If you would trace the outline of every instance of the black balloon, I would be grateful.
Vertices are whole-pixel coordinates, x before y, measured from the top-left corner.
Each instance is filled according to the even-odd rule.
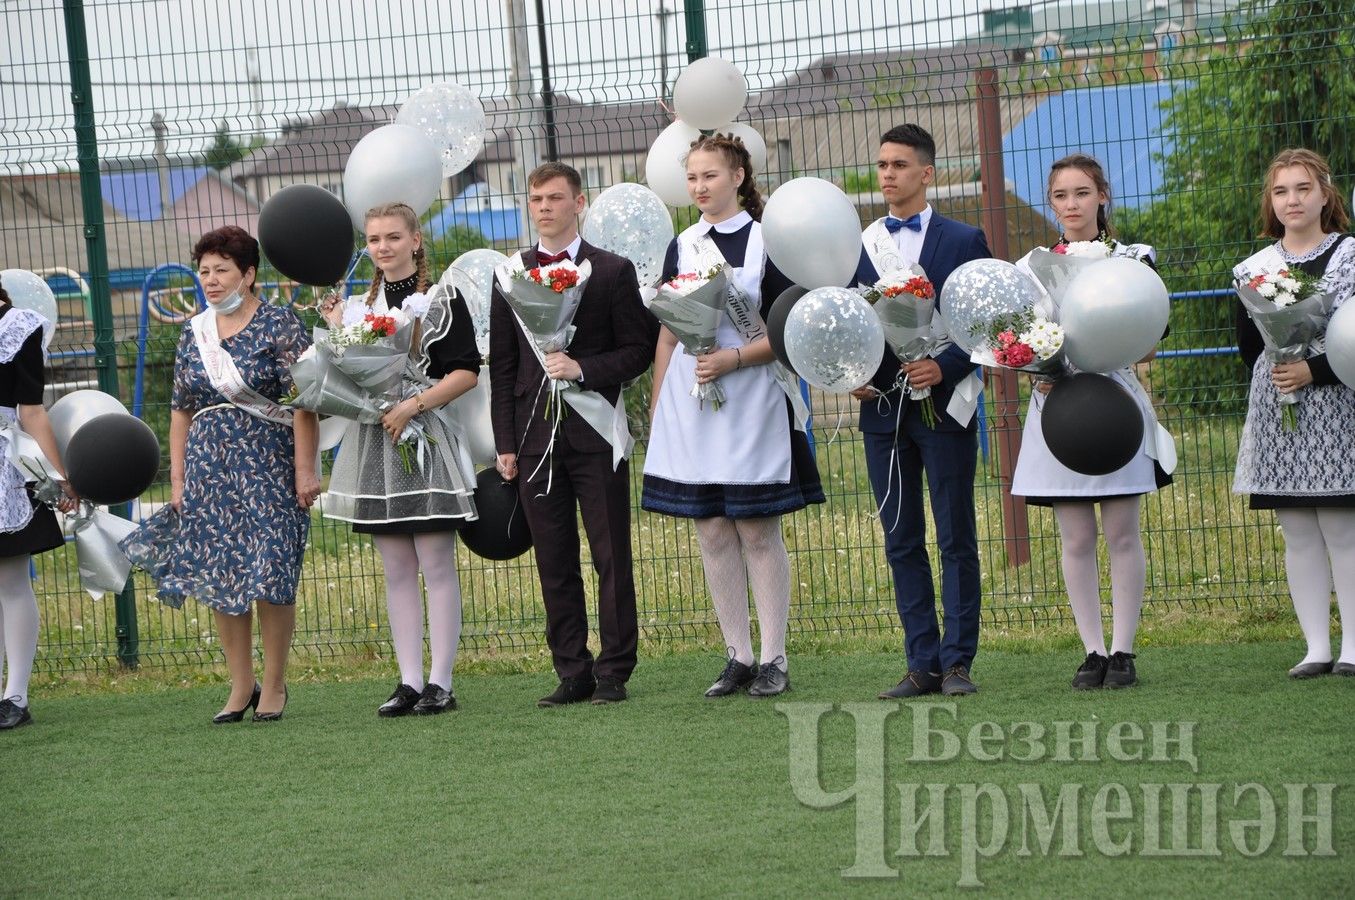
[[[100,506],[127,502],[137,498],[156,480],[160,462],[160,447],[152,429],[141,420],[127,413],[115,412],[95,417],[81,426],[69,440],[65,454],[65,465],[70,484],[81,497]]]
[[[333,285],[346,275],[355,246],[352,220],[342,202],[333,194],[315,184],[292,184],[275,193],[263,204],[258,221],[258,236],[264,256],[283,275],[302,284],[321,286]]]
[[[474,497],[478,518],[460,528],[461,538],[468,549],[481,557],[492,560],[508,560],[520,556],[532,547],[532,539],[519,498],[517,484],[503,480],[496,470],[486,469],[477,476]]]
[[[1053,456],[1067,468],[1085,475],[1105,475],[1120,469],[1132,460],[1142,444],[1144,429],[1143,415],[1137,402],[1127,390],[1110,377],[1100,374],[1080,373],[1057,380],[1044,401],[1041,417],[1042,434]]]
[[[787,354],[784,339],[784,331],[788,315],[795,304],[808,292],[805,288],[795,285],[783,291],[773,304],[769,312],[766,322],[768,337],[776,358],[790,371],[794,372]]]

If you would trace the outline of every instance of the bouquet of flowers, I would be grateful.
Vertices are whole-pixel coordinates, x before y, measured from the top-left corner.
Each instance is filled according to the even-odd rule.
[[[716,349],[716,331],[727,304],[729,268],[721,264],[704,273],[683,273],[658,287],[649,309],[677,338],[689,355],[698,356]],[[694,384],[690,393],[703,407],[708,401],[716,411],[725,403],[726,395],[717,380],[702,384]]]
[[[1107,240],[1092,240],[1090,241],[1082,241],[1062,242],[1051,248],[1049,252],[1060,255],[1096,260],[1110,258],[1113,249]]]
[[[1265,346],[1265,356],[1273,364],[1302,361],[1308,357],[1310,348],[1324,331],[1332,312],[1334,296],[1318,290],[1318,280],[1299,270],[1280,268],[1274,271],[1262,271],[1237,284],[1236,290],[1244,307],[1260,333]],[[1279,394],[1284,430],[1291,431],[1297,428],[1296,406],[1299,402],[1299,392]]]
[[[1113,249],[1106,241],[1092,240],[1056,244],[1050,248],[1036,248],[1026,261],[1031,273],[1049,298],[1048,308],[1043,311],[1047,319],[1057,320],[1063,296],[1068,286],[1077,275],[1090,264],[1110,258]]]
[[[494,271],[502,294],[541,355],[565,350],[574,336],[572,321],[591,273],[591,264],[586,260],[576,266],[572,261],[564,260],[549,265],[525,269],[514,269],[510,263],[502,264]],[[546,405],[547,418],[555,411],[557,422],[563,411],[559,403],[559,394],[573,384],[551,378]]]
[[[983,347],[976,349],[975,354],[985,356],[984,363],[1027,372],[1047,378],[1053,378],[1062,374],[1067,366],[1063,356],[1064,332],[1061,326],[1032,309],[1019,313],[1000,316],[988,323]]]
[[[860,289],[863,296],[873,306],[882,325],[886,341],[896,356],[903,362],[914,362],[925,358],[945,342],[934,335],[932,324],[936,309],[936,290],[922,268],[915,265],[882,278],[872,286]],[[937,418],[930,387],[916,388],[907,385],[906,376],[902,376],[902,386],[907,387],[911,399],[919,402],[924,422],[929,427],[935,427]]]
[[[351,298],[343,309],[342,324],[331,329],[315,327],[313,344],[289,367],[294,388],[283,400],[284,404],[326,415],[340,416],[365,424],[379,424],[384,414],[405,398],[406,390],[415,386],[404,382],[415,325],[428,309],[431,301],[421,293],[406,298],[401,307],[377,314],[362,299]],[[422,466],[431,437],[416,418],[409,421],[397,447],[407,472],[411,472],[416,461]]]

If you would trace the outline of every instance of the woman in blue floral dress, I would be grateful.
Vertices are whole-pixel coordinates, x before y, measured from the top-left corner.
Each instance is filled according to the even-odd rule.
[[[309,511],[320,491],[316,470],[316,419],[312,413],[282,407],[277,401],[292,387],[288,368],[310,344],[296,313],[261,302],[252,291],[259,258],[258,241],[236,226],[230,226],[205,234],[192,253],[209,307],[186,325],[176,354],[170,433],[172,502],[122,542],[123,549],[157,581],[161,601],[178,608],[188,595],[212,608],[233,685],[230,698],[214,723],[238,722],[252,706],[255,722],[279,719],[286,702],[285,671],[295,620],[295,595],[310,522]],[[265,662],[262,686],[254,678],[252,656],[252,606],[257,602]]]

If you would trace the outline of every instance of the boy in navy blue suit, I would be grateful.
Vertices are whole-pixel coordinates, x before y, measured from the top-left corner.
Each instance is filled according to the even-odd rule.
[[[977,464],[977,434],[972,402],[981,383],[966,351],[950,345],[929,358],[903,365],[888,348],[872,381],[852,394],[862,402],[859,426],[864,438],[868,474],[881,512],[887,555],[893,575],[897,607],[905,635],[908,673],[895,687],[880,694],[882,700],[942,693],[953,696],[977,691],[969,673],[977,649],[980,606],[980,579],[974,501],[974,481]],[[982,230],[938,215],[927,201],[927,187],[934,179],[935,142],[927,131],[908,123],[883,134],[878,159],[879,186],[891,214],[865,228],[856,282],[872,285],[882,276],[915,263],[923,268],[939,294],[949,274],[964,262],[992,256]],[[926,525],[922,499],[925,474],[941,557],[944,630],[938,628],[931,566],[925,543]],[[934,428],[925,424],[919,405],[897,390],[882,398],[903,371],[914,388],[931,387],[938,420]]]

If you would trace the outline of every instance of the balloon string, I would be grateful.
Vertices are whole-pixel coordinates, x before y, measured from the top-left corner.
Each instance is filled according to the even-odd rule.
[[[887,474],[886,492],[877,509],[877,517],[883,518],[884,510],[891,495],[895,471],[898,470],[898,477],[901,493],[903,488],[901,466],[898,462],[898,432],[901,425],[904,406],[900,399],[896,413],[896,420]],[[906,378],[901,374],[890,389],[881,393],[879,400],[884,401],[887,407],[892,408],[893,404],[888,399],[889,394],[901,390]],[[901,497],[896,506],[896,513],[894,521],[887,532],[893,534],[901,518],[902,504]]]

